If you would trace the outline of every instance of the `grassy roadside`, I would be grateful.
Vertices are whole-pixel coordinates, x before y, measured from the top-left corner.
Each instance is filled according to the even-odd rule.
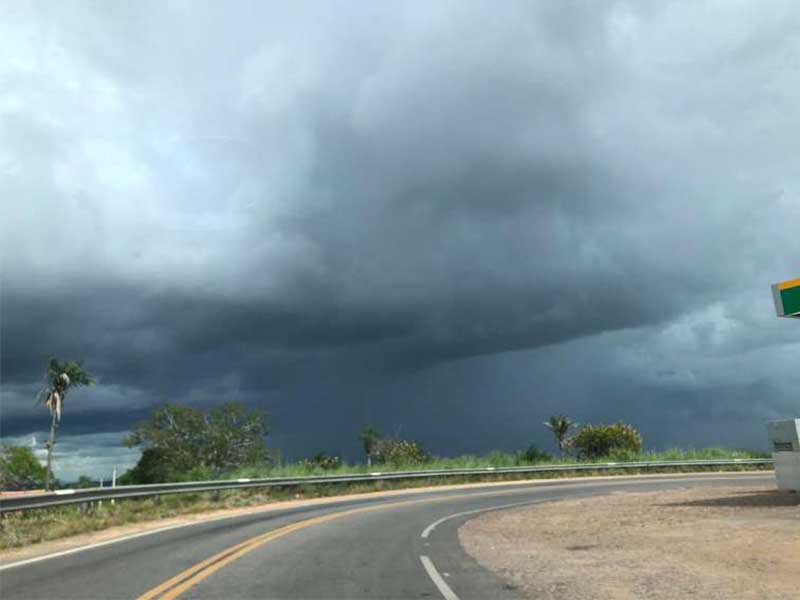
[[[361,464],[352,464],[344,463],[335,469],[309,468],[297,463],[274,466],[270,468],[243,468],[229,475],[231,478],[244,477],[291,477],[309,475],[329,475],[363,473],[374,471],[386,472],[410,470],[427,470],[546,465],[576,464],[575,457],[553,458],[540,458],[533,461],[525,460],[523,453],[500,452],[492,452],[484,455],[465,455],[448,458],[435,457],[422,464],[403,464],[391,465],[383,464],[371,467]],[[685,450],[678,447],[662,451],[631,452],[619,453],[598,459],[592,462],[639,462],[687,460],[770,458],[770,454],[720,447]]]
[[[6,514],[0,517],[0,551],[123,525],[229,508],[237,508],[295,499],[305,499],[399,489],[491,481],[511,481],[531,478],[531,474],[495,474],[488,473],[461,477],[431,478],[363,483],[349,483],[238,490],[164,496],[155,498],[122,500],[113,505],[108,500],[83,510],[76,506]],[[724,468],[717,467],[699,468],[678,467],[640,470],[635,469],[546,473],[536,473],[537,480],[580,476],[636,474],[641,473],[682,473],[686,472],[763,470],[763,467],[738,465]],[[513,466],[520,463],[507,464],[472,461],[470,456],[446,460],[445,465],[429,468],[445,468],[493,466]],[[691,460],[686,452],[681,454],[649,453],[626,460]],[[716,455],[717,449],[711,456],[709,451],[702,451],[702,455],[691,454],[691,459],[712,458],[761,458],[753,453],[740,452],[735,455],[729,449],[725,456]],[[300,472],[271,470],[269,476],[311,474],[307,470]],[[359,472],[353,468],[343,468],[324,473]],[[237,476],[250,476],[259,475],[243,469]],[[390,471],[382,465],[381,471]]]

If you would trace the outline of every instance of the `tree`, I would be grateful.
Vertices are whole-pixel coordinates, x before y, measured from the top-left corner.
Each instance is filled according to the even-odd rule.
[[[376,450],[378,443],[381,438],[381,435],[379,431],[375,426],[370,424],[365,427],[359,434],[359,439],[362,444],[367,457],[367,465],[372,466],[372,457]]]
[[[46,445],[47,451],[47,460],[45,474],[45,489],[50,490],[52,459],[56,438],[56,431],[60,422],[66,396],[69,390],[83,386],[93,385],[95,381],[89,374],[84,371],[80,362],[72,361],[61,364],[54,358],[50,358],[45,375],[48,385],[39,393],[39,397],[51,414],[51,426],[48,441]]]
[[[99,482],[92,478],[86,475],[80,475],[77,481],[73,485],[72,487],[79,489],[91,488],[99,486]]]
[[[117,482],[121,485],[129,485],[158,483],[177,480],[181,478],[182,473],[191,472],[191,469],[182,471],[178,471],[168,463],[168,459],[162,450],[154,448],[145,448],[136,465],[121,476]]]
[[[16,490],[35,489],[43,487],[46,477],[45,469],[37,459],[30,448],[17,446],[1,446],[0,451],[0,488],[12,491]]]
[[[563,456],[565,450],[568,442],[568,435],[570,430],[577,425],[569,417],[562,415],[554,415],[549,418],[543,425],[551,430],[556,439],[560,455]]]
[[[151,483],[180,479],[187,473],[196,469],[209,470],[216,474],[243,466],[259,464],[269,461],[270,456],[264,438],[268,433],[266,412],[259,410],[250,410],[240,403],[231,402],[207,411],[168,404],[153,411],[149,419],[135,425],[130,435],[123,442],[130,447],[142,446],[144,450],[138,464],[126,474],[125,481],[140,483]]]
[[[590,425],[583,428],[574,437],[572,442],[580,457],[593,459],[609,455],[616,452],[626,453],[630,452],[637,453],[641,451],[643,446],[642,437],[636,429],[629,425],[619,422],[611,425]]]

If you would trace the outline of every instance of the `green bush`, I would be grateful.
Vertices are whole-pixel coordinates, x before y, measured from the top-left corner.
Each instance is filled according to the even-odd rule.
[[[408,466],[419,465],[429,461],[431,457],[418,442],[407,440],[386,438],[377,441],[375,449],[374,456],[374,462],[396,466]]]
[[[313,470],[317,469],[330,470],[338,468],[341,466],[341,461],[340,457],[328,455],[324,453],[318,453],[310,459],[303,459],[303,466],[308,470]]]
[[[534,444],[530,444],[526,451],[519,454],[519,462],[530,463],[536,463],[552,461],[552,456],[549,454],[538,449],[538,447]]]
[[[642,437],[636,429],[629,425],[620,422],[610,425],[589,425],[584,427],[572,438],[571,443],[580,458],[594,459],[615,454],[621,456],[627,453],[636,453],[641,452],[643,444]]]
[[[29,448],[20,446],[4,446],[0,447],[0,489],[9,490],[16,490],[35,489],[44,487],[45,469],[38,461],[33,453]]]

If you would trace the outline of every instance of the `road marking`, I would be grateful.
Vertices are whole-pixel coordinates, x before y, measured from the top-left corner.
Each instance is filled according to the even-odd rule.
[[[41,556],[15,562],[4,565],[0,565],[0,571],[43,561],[64,556],[129,540],[171,530],[198,524],[197,522],[189,522],[163,527],[108,540]],[[227,519],[233,517],[223,517]]]
[[[137,600],[152,600],[156,598],[163,600],[173,600],[186,591],[204,580],[224,566],[265,544],[293,532],[350,515],[392,508],[403,507],[423,503],[430,503],[458,499],[450,495],[388,503],[346,510],[311,518],[291,524],[244,541],[228,548],[188,568],[161,584],[139,596]],[[528,490],[508,490],[469,495],[473,497],[478,496],[487,497],[508,495],[523,492]]]
[[[423,555],[419,557],[427,573],[442,595],[447,600],[459,600],[459,598],[453,591],[440,575],[431,561],[428,556]]]
[[[149,600],[157,597],[163,600],[171,600],[193,587],[226,565],[242,556],[271,541],[297,530],[306,528],[327,521],[342,517],[353,512],[360,512],[365,509],[354,509],[338,513],[324,515],[289,525],[245,541],[228,548],[185,570],[139,597],[138,600]]]
[[[488,507],[456,513],[444,517],[428,525],[421,533],[421,538],[428,538],[430,534],[437,526],[446,521],[463,516],[507,508],[518,506],[536,504],[548,501],[557,501],[558,497],[554,499],[542,499],[534,501],[529,501],[514,503],[492,507]]]
[[[23,566],[43,561],[57,558],[110,545],[127,541],[149,535],[153,535],[172,530],[221,520],[232,519],[249,515],[263,513],[279,512],[283,509],[275,503],[244,513],[216,516],[197,521],[192,521],[153,529],[86,545],[40,556],[0,565],[0,571]],[[339,501],[307,505],[309,507],[323,509]],[[509,490],[508,493],[517,493],[521,490]],[[415,490],[409,489],[410,494],[419,493]],[[497,492],[494,494],[507,493],[505,492]],[[448,490],[440,490],[444,493]],[[475,495],[487,495],[485,493]],[[386,496],[378,496],[379,499]],[[509,482],[515,484],[518,482]],[[462,488],[468,490],[471,488]]]
[[[345,510],[300,521],[249,539],[228,548],[188,568],[140,596],[136,600],[172,600],[201,582],[226,565],[269,542],[296,531],[350,515],[391,508],[403,507],[423,503],[441,502],[455,499],[451,496],[441,496],[432,498],[426,498],[382,504]],[[552,499],[540,499],[535,501],[528,501],[495,507],[488,507],[462,514],[494,510],[516,505],[535,504]],[[485,497],[504,496],[523,492],[520,489],[470,495]],[[452,515],[438,522],[458,516]],[[458,600],[454,593],[452,598]]]
[[[654,480],[695,480],[714,481],[735,478],[770,478],[774,476],[773,472],[763,473],[756,471],[729,472],[633,475],[623,476],[601,476],[564,478],[545,480],[522,480],[448,486],[441,486],[450,489],[433,490],[445,493],[451,490],[468,492],[462,495],[449,495],[444,499],[456,499],[487,495],[486,493],[474,494],[468,491],[481,487],[512,486],[516,489],[490,494],[495,495],[522,493],[530,490],[567,488],[592,483],[600,487],[620,483],[645,484]],[[175,529],[205,524],[217,521],[242,517],[243,513],[225,515],[158,528],[49,554],[0,565],[0,572],[9,569],[57,558]],[[281,512],[281,508],[277,503],[250,511],[246,514]],[[329,502],[309,505],[323,509],[340,501],[334,500]],[[432,493],[428,490],[416,490],[411,488],[403,491],[409,494],[422,493]]]

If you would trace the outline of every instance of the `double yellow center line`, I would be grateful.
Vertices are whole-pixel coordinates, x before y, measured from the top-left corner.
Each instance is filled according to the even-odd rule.
[[[293,532],[323,523],[355,514],[428,502],[453,500],[452,496],[437,497],[395,502],[352,509],[314,517],[273,530],[230,547],[186,569],[163,583],[141,595],[137,600],[173,600],[201,582],[223,567],[259,547]],[[508,491],[469,495],[470,497],[481,496],[497,496],[518,493],[529,490],[510,490]]]
[[[393,502],[351,509],[327,514],[311,518],[276,529],[249,539],[228,548],[179,573],[175,576],[140,596],[137,600],[173,600],[207,578],[226,565],[263,545],[296,531],[355,514],[418,504],[481,497],[503,496],[531,492],[530,482],[518,482],[522,487],[512,490],[469,494],[461,497],[449,495]],[[596,486],[603,487],[616,484],[619,480],[630,480],[630,477],[613,477],[600,483],[594,482]],[[570,481],[563,484],[548,485],[549,490],[570,486]],[[648,483],[646,479],[634,483]]]
[[[152,600],[158,598],[162,600],[171,600],[198,584],[226,565],[257,548],[273,540],[284,536],[292,532],[354,513],[370,509],[354,509],[347,511],[325,515],[309,519],[280,528],[255,537],[230,547],[185,570],[139,597],[138,600]]]

